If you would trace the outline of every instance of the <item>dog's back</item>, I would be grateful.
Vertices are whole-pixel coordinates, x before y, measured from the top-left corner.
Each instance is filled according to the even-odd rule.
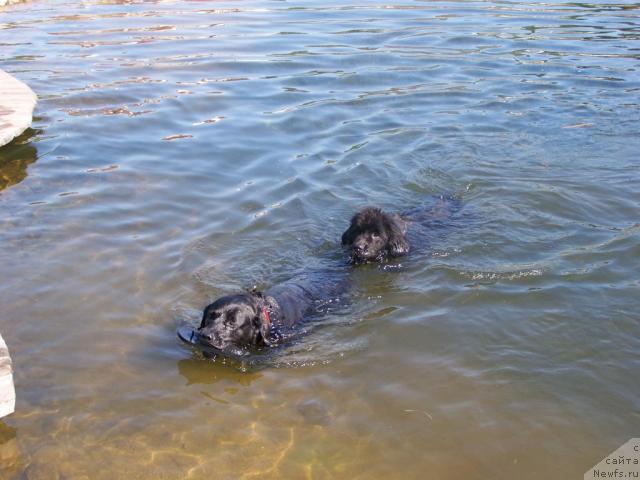
[[[328,271],[312,272],[304,275],[298,276],[286,282],[277,285],[268,289],[265,294],[274,298],[277,302],[282,312],[283,320],[286,327],[291,327],[301,320],[321,311],[324,304],[339,300],[349,291],[349,283],[348,272],[342,271]]]
[[[422,205],[402,212],[401,217],[411,222],[426,226],[435,227],[446,225],[453,216],[462,209],[462,201],[459,196],[451,195],[441,195],[432,200]]]

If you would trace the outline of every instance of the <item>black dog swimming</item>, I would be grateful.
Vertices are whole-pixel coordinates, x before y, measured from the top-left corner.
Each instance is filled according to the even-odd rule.
[[[388,257],[395,257],[407,254],[411,248],[405,235],[410,222],[397,214],[389,214],[376,207],[364,207],[353,216],[349,227],[343,234],[341,240],[342,245],[348,247],[352,263],[365,263],[375,261],[381,261]]]
[[[341,240],[342,245],[347,249],[352,264],[359,264],[373,262],[381,262],[389,258],[398,257],[408,254],[410,250],[423,245],[428,237],[431,230],[441,227],[444,221],[448,219],[461,208],[461,202],[459,198],[452,196],[441,196],[431,208],[425,207],[420,207],[398,214],[387,213],[376,207],[366,207],[357,212],[352,218],[349,227],[343,234]]]
[[[198,345],[213,353],[242,357],[261,349],[279,345],[294,335],[294,327],[302,321],[322,312],[329,305],[338,304],[348,290],[347,271],[327,271],[295,278],[290,281],[275,286],[263,292],[254,291],[229,295],[219,298],[205,308],[199,328],[183,327],[178,331],[179,336],[187,342]]]

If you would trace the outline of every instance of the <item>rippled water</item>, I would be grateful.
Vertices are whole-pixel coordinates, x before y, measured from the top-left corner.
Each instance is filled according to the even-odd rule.
[[[32,2],[0,9],[0,66],[31,86],[40,97],[33,129],[0,152],[0,329],[13,355],[18,400],[16,413],[0,422],[0,459],[6,479],[313,478],[554,479],[576,478],[640,430],[639,180],[640,3],[421,2],[276,1]],[[396,269],[360,268],[352,274],[356,292],[351,307],[326,317],[304,337],[258,370],[206,361],[175,337],[178,325],[197,322],[202,306],[218,296],[256,285],[262,289],[302,272],[340,263],[339,235],[357,207],[373,203],[393,212],[406,209],[444,192],[460,192],[465,205],[459,222],[430,239],[428,253],[409,256]]]

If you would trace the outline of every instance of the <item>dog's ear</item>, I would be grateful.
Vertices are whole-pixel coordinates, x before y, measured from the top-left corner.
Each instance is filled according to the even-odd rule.
[[[269,334],[269,328],[265,324],[264,319],[259,311],[252,319],[252,326],[255,332],[255,338],[254,340],[255,344],[259,346],[262,343],[269,345],[269,340],[268,342]]]
[[[271,346],[273,342],[270,340],[272,328],[270,314],[265,302],[266,295],[262,292],[254,288],[251,293],[256,301],[254,305],[255,315],[252,320],[252,325],[256,330],[261,338],[263,343],[268,346]]]
[[[209,305],[204,309],[203,314],[203,315],[199,329],[201,329],[207,326],[207,320],[210,315],[211,305]]]
[[[357,234],[357,229],[355,220],[355,216],[351,221],[349,228],[344,232],[341,238],[341,245],[351,245],[354,241]]]
[[[394,256],[399,256],[406,255],[409,251],[409,245],[407,241],[402,234],[398,237],[390,238],[389,241],[389,252]]]
[[[385,222],[385,227],[387,228],[388,238],[388,251],[393,256],[401,256],[407,254],[410,248],[409,244],[405,237],[401,222],[400,220],[386,215]]]

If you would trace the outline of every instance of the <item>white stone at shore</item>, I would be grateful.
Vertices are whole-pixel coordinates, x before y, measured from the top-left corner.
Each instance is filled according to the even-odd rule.
[[[0,146],[7,144],[16,137],[23,133],[27,128],[31,126],[33,111],[37,102],[37,96],[27,85],[0,69]]]
[[[0,334],[0,418],[15,412],[15,392],[12,371],[12,364],[8,349],[4,340]]]

